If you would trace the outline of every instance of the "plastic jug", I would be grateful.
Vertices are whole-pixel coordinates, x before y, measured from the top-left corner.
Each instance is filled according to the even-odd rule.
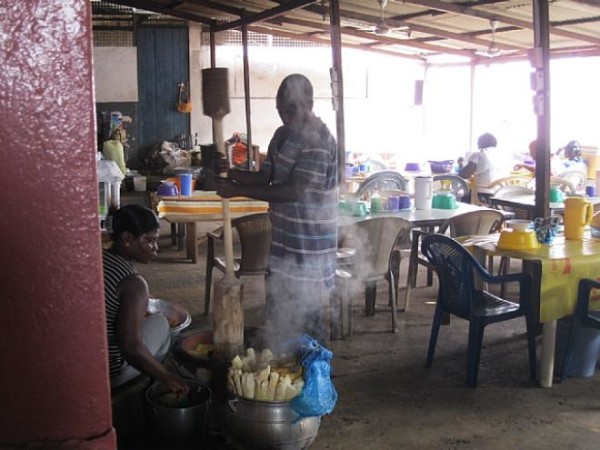
[[[566,239],[575,240],[581,240],[583,237],[585,225],[586,226],[590,224],[593,216],[593,208],[591,203],[582,197],[570,197],[565,200],[564,223],[564,234]]]
[[[415,208],[418,210],[429,210],[432,208],[433,186],[433,178],[430,176],[416,176],[415,179],[415,194],[414,198],[415,204]]]

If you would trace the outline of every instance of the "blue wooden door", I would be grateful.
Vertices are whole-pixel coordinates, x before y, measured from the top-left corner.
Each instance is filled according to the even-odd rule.
[[[152,146],[165,140],[174,141],[181,134],[190,135],[190,114],[178,112],[176,106],[179,82],[183,82],[189,88],[189,77],[188,28],[173,28],[139,27],[136,31],[136,35],[138,62],[138,80],[139,102],[138,107],[139,129],[139,158],[143,160]]]

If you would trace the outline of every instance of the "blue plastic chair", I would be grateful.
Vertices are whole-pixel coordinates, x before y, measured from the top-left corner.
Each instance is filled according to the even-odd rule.
[[[451,314],[469,321],[469,329],[466,386],[476,388],[484,328],[490,324],[505,321],[524,316],[526,321],[530,372],[530,379],[535,382],[536,378],[536,361],[535,322],[530,301],[531,291],[531,279],[528,274],[520,273],[493,276],[457,241],[445,235],[432,234],[422,237],[422,252],[436,270],[439,280],[439,289],[430,338],[426,366],[431,367],[440,327],[444,315]],[[487,284],[497,284],[511,282],[519,282],[519,304],[500,298],[483,289],[478,288],[475,282],[475,273]]]
[[[561,382],[564,382],[568,375],[569,369],[572,359],[575,328],[580,327],[600,329],[600,318],[591,314],[589,308],[590,293],[593,288],[600,289],[600,282],[592,279],[583,279],[579,281],[577,303],[573,317],[573,321],[568,334],[561,369]]]

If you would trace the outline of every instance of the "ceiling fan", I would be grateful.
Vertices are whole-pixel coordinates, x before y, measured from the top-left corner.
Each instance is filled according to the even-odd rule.
[[[392,33],[397,33],[402,35],[403,37],[410,38],[411,34],[411,30],[408,26],[394,27],[389,27],[385,21],[384,14],[385,8],[388,4],[388,0],[377,0],[380,7],[380,17],[378,21],[374,26],[366,28],[362,28],[359,30],[369,32],[378,35],[386,35]]]
[[[476,51],[475,53],[481,56],[490,57],[495,57],[507,54],[514,53],[514,50],[503,50],[499,48],[496,42],[495,37],[499,22],[497,19],[490,19],[489,24],[491,32],[491,40],[489,45],[487,49],[483,51]]]

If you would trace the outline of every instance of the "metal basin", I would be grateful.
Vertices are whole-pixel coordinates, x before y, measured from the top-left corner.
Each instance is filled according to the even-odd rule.
[[[310,417],[297,421],[297,413],[291,409],[288,402],[268,402],[252,400],[237,397],[229,401],[226,410],[224,428],[226,437],[230,444],[238,450],[300,450],[309,448],[316,438],[320,424],[320,417]]]
[[[179,304],[161,299],[150,298],[149,301],[147,311],[149,314],[162,313],[168,320],[171,326],[171,335],[173,336],[177,335],[186,328],[190,326],[192,320],[189,312],[184,307]]]

